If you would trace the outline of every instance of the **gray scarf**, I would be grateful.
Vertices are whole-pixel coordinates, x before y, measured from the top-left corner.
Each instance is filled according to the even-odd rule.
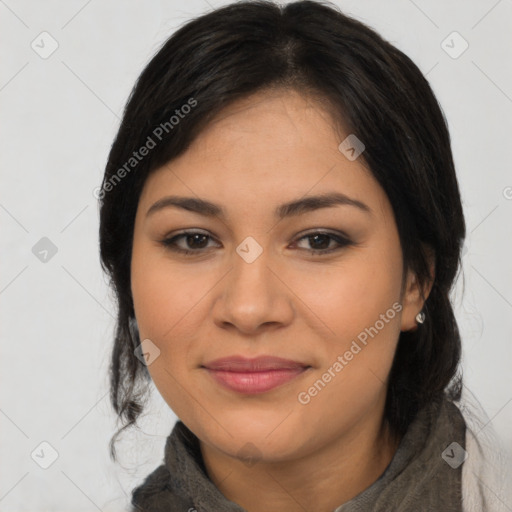
[[[431,404],[420,411],[410,425],[389,465],[383,473],[372,485],[349,501],[336,508],[334,512],[414,512],[431,511],[462,512],[461,480],[466,428],[463,416],[452,402],[445,398]],[[243,508],[225,497],[208,477],[203,462],[197,438],[179,419],[166,441],[164,463],[149,475],[142,484],[132,492],[132,512],[138,511],[151,512],[192,511],[203,512],[247,512]]]

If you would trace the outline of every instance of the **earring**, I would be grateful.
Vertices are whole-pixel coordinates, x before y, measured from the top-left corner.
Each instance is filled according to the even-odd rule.
[[[137,321],[135,317],[129,317],[129,330],[133,345],[136,347],[140,344],[139,338],[139,333]]]
[[[425,320],[426,315],[425,314],[423,311],[421,311],[415,316],[416,320],[419,324],[423,324]]]

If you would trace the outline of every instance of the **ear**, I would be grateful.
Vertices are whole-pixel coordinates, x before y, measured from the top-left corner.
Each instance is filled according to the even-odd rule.
[[[435,256],[432,250],[427,249],[430,273],[430,280],[425,284],[423,289],[420,288],[416,275],[412,270],[408,270],[406,280],[406,285],[402,301],[403,308],[401,318],[401,331],[414,331],[418,328],[418,324],[416,320],[416,315],[422,310],[423,306],[431,291],[435,275]]]

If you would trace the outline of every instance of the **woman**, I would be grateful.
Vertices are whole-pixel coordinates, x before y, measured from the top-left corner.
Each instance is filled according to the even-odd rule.
[[[482,441],[460,401],[462,383],[459,368],[461,342],[449,295],[459,268],[465,225],[446,123],[429,84],[411,60],[369,28],[327,4],[302,0],[282,7],[262,1],[231,4],[189,22],[171,36],[141,74],[129,100],[107,163],[101,194],[100,257],[118,298],[118,316],[111,370],[111,403],[128,428],[144,409],[140,385],[153,382],[179,420],[166,441],[164,462],[133,492],[133,510],[264,511],[332,511],[505,510],[504,486],[486,465],[497,467],[489,452],[477,459]]]

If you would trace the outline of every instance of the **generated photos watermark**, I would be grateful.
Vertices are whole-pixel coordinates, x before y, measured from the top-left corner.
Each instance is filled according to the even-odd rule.
[[[336,359],[333,363],[322,375],[316,382],[305,391],[300,392],[297,397],[300,404],[305,405],[309,404],[312,398],[318,395],[326,386],[330,382],[341,372],[368,343],[368,337],[374,338],[385,326],[391,320],[403,309],[401,303],[395,302],[386,312],[380,315],[378,320],[371,326],[366,328],[358,334],[357,339],[352,340],[350,348],[341,355],[338,355]]]
[[[141,162],[164,138],[168,134],[190,113],[197,104],[197,100],[192,97],[178,109],[175,109],[175,114],[170,117],[168,121],[164,121],[154,128],[151,134],[147,138],[144,144],[137,150],[133,152],[131,157],[105,182],[101,186],[94,189],[93,194],[96,199],[103,199],[107,193],[113,190],[115,186]]]

